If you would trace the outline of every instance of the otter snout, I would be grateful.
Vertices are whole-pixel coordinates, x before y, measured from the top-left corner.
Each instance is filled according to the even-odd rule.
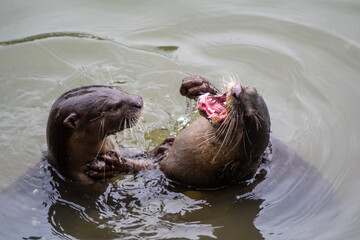
[[[139,96],[137,96],[132,103],[132,106],[135,108],[142,109],[143,105],[143,99]]]
[[[231,92],[232,96],[238,99],[240,98],[240,94],[242,93],[242,86],[239,84],[236,85],[231,88]]]

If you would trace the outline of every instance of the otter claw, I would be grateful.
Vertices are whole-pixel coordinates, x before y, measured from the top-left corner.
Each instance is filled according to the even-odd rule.
[[[86,174],[90,177],[96,179],[106,178],[110,178],[118,174],[123,171],[124,165],[122,161],[120,159],[119,153],[116,151],[110,151],[105,154],[99,155],[97,156],[96,160],[93,161],[87,164],[88,170]]]
[[[109,165],[107,164],[116,165],[120,165],[120,158],[118,156],[114,155],[115,156],[110,156],[106,154],[105,156],[105,154],[97,157],[100,158],[105,162],[105,164]]]
[[[92,178],[98,180],[102,179],[111,178],[119,174],[119,172],[115,171],[101,171],[103,172],[90,170],[86,172],[87,175]]]

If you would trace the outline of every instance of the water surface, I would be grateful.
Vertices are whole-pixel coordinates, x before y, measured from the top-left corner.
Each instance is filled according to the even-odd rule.
[[[179,1],[105,1],[20,1],[2,1],[0,12],[0,159],[1,214],[1,236],[8,238],[34,237],[73,239],[135,239],[187,238],[193,239],[357,239],[359,235],[360,215],[360,186],[358,152],[359,139],[360,65],[360,4],[356,0],[340,1]],[[166,188],[166,181],[159,172],[119,176],[103,195],[80,197],[53,187],[45,167],[36,166],[38,179],[24,174],[41,160],[41,153],[46,150],[45,129],[49,109],[56,98],[62,93],[72,88],[92,84],[119,84],[125,91],[143,96],[146,103],[140,129],[136,129],[134,138],[129,132],[117,137],[120,144],[146,150],[157,146],[167,135],[175,135],[197,115],[186,107],[186,101],[178,92],[181,79],[192,74],[202,75],[220,87],[224,73],[229,71],[238,76],[242,84],[256,86],[267,102],[272,119],[272,135],[297,153],[304,160],[283,166],[274,164],[269,170],[273,175],[250,194],[245,194],[238,186],[213,192]],[[285,173],[275,174],[284,169]]]

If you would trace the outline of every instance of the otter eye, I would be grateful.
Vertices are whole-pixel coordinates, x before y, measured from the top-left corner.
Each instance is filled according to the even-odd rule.
[[[120,109],[120,105],[116,105],[111,108],[112,111],[116,111]]]

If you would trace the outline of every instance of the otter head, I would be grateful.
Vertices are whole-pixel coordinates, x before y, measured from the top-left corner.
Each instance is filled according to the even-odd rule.
[[[243,167],[237,170],[240,172],[248,172],[247,168],[254,170],[258,167],[260,155],[262,155],[268,144],[270,132],[270,116],[264,99],[259,95],[254,87],[246,87],[236,83],[229,83],[225,93],[221,95],[212,95],[207,93],[199,97],[198,106],[200,114],[209,120],[213,127],[216,138],[220,143],[220,148],[225,146],[233,152],[228,154],[233,156],[229,161]],[[241,153],[242,155],[236,154]]]
[[[129,94],[123,91],[118,87],[114,86],[103,86],[93,85],[74,89],[67,92],[62,95],[56,100],[51,109],[48,120],[47,127],[48,158],[53,165],[57,168],[60,173],[71,179],[85,184],[94,182],[85,173],[87,169],[86,164],[94,160],[99,153],[105,153],[116,146],[108,136],[122,130],[135,124],[140,114],[143,105],[143,101],[141,97]]]

